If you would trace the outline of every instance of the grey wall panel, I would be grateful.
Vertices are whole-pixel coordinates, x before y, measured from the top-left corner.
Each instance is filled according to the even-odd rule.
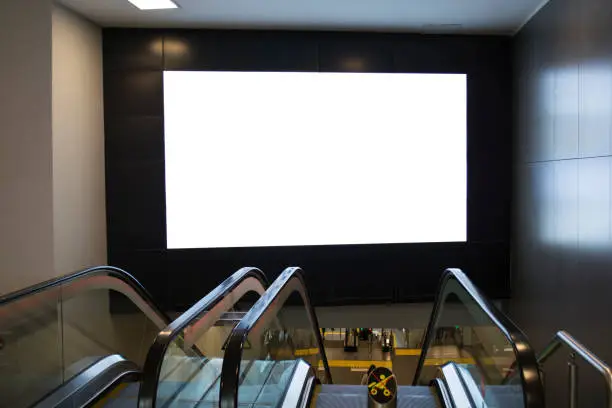
[[[536,348],[541,349],[557,329],[567,329],[606,361],[612,363],[612,317],[609,312],[612,308],[612,48],[612,3],[608,0],[553,0],[515,37],[515,125],[515,155],[513,257],[513,297],[510,303],[511,315],[529,336]],[[546,366],[547,406],[566,406],[567,372],[561,355]],[[604,401],[603,383],[590,368],[581,366],[581,390],[579,406],[597,406]]]

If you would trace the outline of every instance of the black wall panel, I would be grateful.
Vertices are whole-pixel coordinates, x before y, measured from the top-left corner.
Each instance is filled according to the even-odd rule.
[[[272,280],[285,266],[299,265],[307,271],[310,292],[316,305],[354,303],[427,301],[433,298],[440,273],[447,267],[462,267],[488,295],[499,298],[509,296],[509,230],[511,195],[511,89],[511,40],[504,37],[441,36],[360,33],[190,30],[105,29],[103,33],[108,237],[109,263],[129,269],[169,309],[182,310],[205,294],[229,274],[241,266],[252,265],[262,268]],[[166,250],[163,120],[163,69],[172,70],[226,70],[255,71],[468,73],[468,243],[457,243],[285,247]]]
[[[612,363],[612,327],[610,313],[612,308],[612,141],[612,4],[609,0],[567,0],[548,2],[515,38],[515,177],[514,230],[512,257],[512,281],[515,295],[509,303],[511,316],[529,336],[534,347],[541,350],[557,330],[565,329],[608,364]],[[547,406],[566,406],[568,399],[567,352],[561,352],[544,365]],[[578,358],[578,407],[598,407],[607,405],[604,384],[599,373]]]
[[[322,72],[380,72],[384,73],[395,72],[395,68],[393,58],[393,43],[390,37],[381,34],[377,36],[362,34],[345,34],[321,39],[319,47],[319,70]]]
[[[163,66],[163,33],[156,30],[148,30],[130,29],[128,30],[104,30],[103,37],[103,59],[105,75],[108,71],[115,70],[128,70],[132,69],[141,70],[160,70]]]

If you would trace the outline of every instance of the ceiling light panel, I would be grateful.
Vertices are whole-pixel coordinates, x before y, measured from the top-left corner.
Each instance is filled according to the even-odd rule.
[[[178,5],[171,0],[127,0],[136,7],[141,10],[152,10],[169,9],[178,8]]]

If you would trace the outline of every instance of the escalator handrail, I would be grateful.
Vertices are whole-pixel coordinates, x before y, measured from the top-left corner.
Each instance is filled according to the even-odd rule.
[[[298,285],[302,290],[304,305],[312,324],[323,365],[328,381],[332,383],[330,370],[325,352],[317,318],[311,303],[306,287],[303,272],[299,267],[290,267],[285,269],[253,307],[247,313],[234,329],[230,335],[224,356],[221,378],[219,404],[220,408],[238,408],[238,388],[243,349],[248,336],[251,331],[276,302],[279,296],[294,279],[298,281]]]
[[[159,332],[148,352],[144,363],[142,382],[139,393],[138,404],[140,408],[151,408],[155,407],[157,395],[158,381],[165,356],[169,346],[186,328],[199,319],[207,311],[212,308],[246,279],[255,277],[265,289],[268,285],[267,278],[261,270],[253,267],[243,267],[229,277],[166,327],[166,328]]]
[[[468,294],[471,298],[495,325],[512,346],[516,359],[517,365],[523,385],[523,396],[525,408],[544,407],[544,394],[535,352],[531,346],[525,334],[504,314],[496,307],[475,287],[471,281],[460,269],[454,268],[445,269],[439,284],[435,302],[425,335],[421,353],[412,385],[417,385],[423,369],[427,353],[434,338],[434,332],[441,309],[446,297],[446,286],[452,280],[456,281]]]
[[[39,294],[74,282],[81,279],[87,279],[95,276],[102,275],[109,276],[117,279],[131,288],[164,323],[168,324],[171,320],[167,314],[162,311],[155,302],[150,294],[138,280],[125,270],[111,266],[96,266],[48,280],[5,295],[0,297],[0,308],[13,302],[21,300],[27,297]]]

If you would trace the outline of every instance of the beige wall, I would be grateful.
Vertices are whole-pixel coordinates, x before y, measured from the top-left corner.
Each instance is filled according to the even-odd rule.
[[[101,32],[100,28],[64,8],[55,6],[52,15],[52,74],[53,188],[54,250],[54,268],[56,274],[64,274],[86,267],[106,263],[105,185],[104,180],[104,155]]]
[[[87,266],[106,263],[106,249],[101,37],[99,28],[71,12],[53,4],[52,0],[0,1],[0,172],[0,295]]]
[[[53,221],[51,107],[51,0],[0,1],[0,238],[0,293],[8,292],[50,277],[54,274],[53,265]]]

